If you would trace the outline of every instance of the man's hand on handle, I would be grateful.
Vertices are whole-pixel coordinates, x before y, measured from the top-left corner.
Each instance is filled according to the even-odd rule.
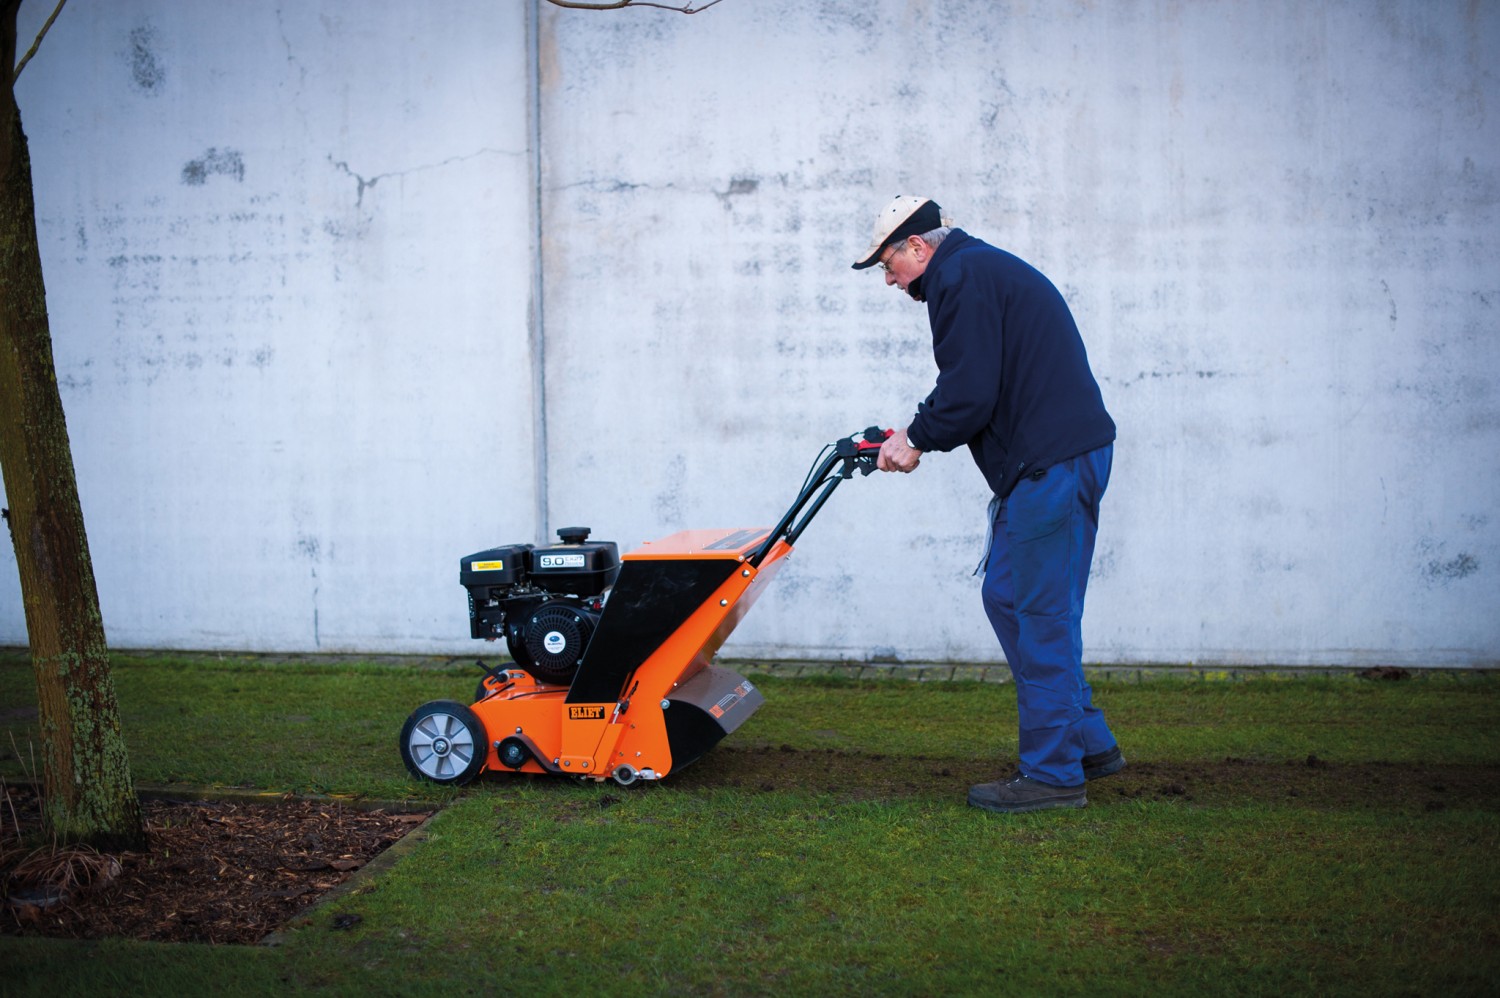
[[[910,446],[905,430],[889,436],[881,447],[877,460],[877,467],[880,471],[909,473],[917,468],[922,452]]]

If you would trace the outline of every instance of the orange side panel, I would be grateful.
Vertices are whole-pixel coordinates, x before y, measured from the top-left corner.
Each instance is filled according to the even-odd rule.
[[[524,734],[549,760],[560,755],[561,727],[566,707],[564,700],[567,687],[538,688],[526,687],[526,695],[509,697],[503,693],[472,704],[471,709],[485,726],[489,743],[487,751],[486,770],[511,773],[510,768],[500,764],[494,744],[514,734]],[[545,772],[543,768],[529,761],[522,769],[527,772]]]
[[[599,767],[594,760],[595,754],[614,709],[614,703],[602,704],[569,704],[565,706],[566,715],[562,723],[560,765],[571,775],[597,775]]]
[[[672,690],[710,663],[711,659],[772,579],[791,548],[783,540],[774,547],[759,571],[747,565],[728,579],[637,670],[633,681],[630,708],[606,727],[594,753],[593,775],[606,776],[618,765],[629,764],[638,770],[651,769],[659,776],[666,776],[674,766],[660,702],[671,694]]]
[[[635,672],[639,685],[634,701],[649,703],[655,715],[649,725],[643,723],[633,737],[622,738],[620,747],[628,757],[633,750],[648,746],[651,757],[671,759],[658,705],[675,688],[707,665],[780,568],[782,559],[792,550],[784,541],[779,541],[759,570],[747,566],[743,572],[736,572],[669,638]],[[662,776],[670,772],[670,764],[657,763],[654,767]]]

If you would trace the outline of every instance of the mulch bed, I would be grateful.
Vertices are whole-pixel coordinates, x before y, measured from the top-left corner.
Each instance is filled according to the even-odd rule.
[[[158,800],[143,801],[149,851],[106,856],[86,850],[39,850],[32,844],[41,824],[36,794],[27,788],[7,787],[0,801],[0,934],[76,938],[125,937],[143,940],[254,944],[285,924],[427,818],[428,814],[361,810],[335,802],[288,799],[271,803]]]

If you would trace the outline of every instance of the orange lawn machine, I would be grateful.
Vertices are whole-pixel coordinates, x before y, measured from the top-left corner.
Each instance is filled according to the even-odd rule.
[[[763,591],[802,532],[842,480],[873,471],[880,445],[893,431],[875,427],[825,447],[790,507],[773,529],[687,530],[645,544],[621,558],[614,542],[590,542],[588,528],[562,528],[558,545],[511,544],[462,558],[459,579],[468,591],[472,638],[505,639],[513,662],[486,670],[471,704],[439,699],[416,708],[400,730],[399,747],[406,768],[417,778],[445,784],[464,784],[484,772],[551,774],[626,785],[659,779],[699,758],[756,711],[765,699],[749,680],[712,662],[714,655]]]

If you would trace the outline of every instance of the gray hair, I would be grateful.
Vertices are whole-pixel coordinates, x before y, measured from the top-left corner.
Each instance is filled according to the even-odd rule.
[[[930,248],[936,248],[949,235],[952,230],[951,226],[947,225],[942,226],[922,234],[919,236]]]

